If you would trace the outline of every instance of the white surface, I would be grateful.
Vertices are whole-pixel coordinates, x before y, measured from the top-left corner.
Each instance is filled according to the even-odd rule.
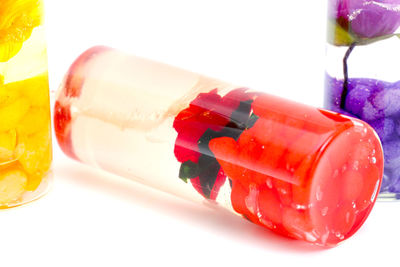
[[[303,242],[285,239],[233,215],[204,206],[196,206],[191,203],[85,166],[67,159],[54,143],[55,150],[54,165],[55,180],[51,191],[44,198],[23,207],[0,212],[0,266],[217,266],[323,266],[381,264],[397,264],[398,244],[400,237],[400,203],[378,203],[363,227],[357,234],[336,248],[326,250],[314,247]],[[103,1],[53,0],[47,2],[49,54],[51,89],[55,90],[67,68],[75,57],[88,47],[97,44],[105,44],[125,49],[137,55],[154,59],[225,80],[318,106],[322,104],[323,86],[325,23],[325,1],[317,0],[256,1],[196,0],[177,1],[173,0],[124,0]]]

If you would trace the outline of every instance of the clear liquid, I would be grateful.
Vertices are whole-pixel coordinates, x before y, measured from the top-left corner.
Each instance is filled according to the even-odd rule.
[[[202,77],[196,74],[188,74],[178,69],[156,63],[152,64],[146,60],[128,61],[118,53],[110,52],[98,57],[87,66],[97,77],[102,62],[112,61],[115,65],[112,76],[108,75],[106,80],[88,79],[84,82],[79,99],[71,104],[72,118],[74,113],[79,114],[73,122],[72,129],[72,144],[75,153],[80,160],[119,175],[130,178],[159,189],[179,195],[185,198],[203,202],[204,198],[192,189],[187,189],[192,186],[176,178],[178,176],[180,163],[173,157],[175,142],[177,134],[172,126],[174,117],[200,93],[215,87],[229,89],[234,87]],[[149,83],[147,77],[149,70],[156,71],[162,75]],[[229,195],[230,187],[227,181],[224,187],[227,191],[219,193],[219,198]],[[231,207],[229,198],[218,202],[227,207]],[[134,77],[127,72],[135,72]],[[114,88],[109,90],[104,88]]]

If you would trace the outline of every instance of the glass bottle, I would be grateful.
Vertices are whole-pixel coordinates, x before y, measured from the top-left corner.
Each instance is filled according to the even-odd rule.
[[[34,0],[1,0],[0,5],[0,208],[6,208],[23,204],[39,197],[45,192],[51,179],[50,168],[52,159],[49,93],[46,48],[45,35],[43,23],[44,14],[42,1]]]
[[[325,104],[326,108],[361,119],[369,123],[376,131],[380,138],[383,145],[385,160],[385,165],[383,181],[379,196],[382,199],[398,199],[400,195],[400,76],[398,69],[400,58],[400,42],[398,33],[400,24],[400,0],[390,0],[371,1],[363,0],[329,0],[328,25],[329,25],[327,51],[328,64],[326,73]]]
[[[383,169],[383,156],[379,140],[372,128],[362,121],[254,91],[166,65],[126,54],[120,51],[105,47],[93,47],[84,53],[72,64],[58,92],[54,112],[55,132],[60,146],[67,155],[85,163],[197,202],[208,202],[225,207],[234,213],[280,234],[324,246],[333,246],[349,237],[362,225],[374,204],[381,180]]]

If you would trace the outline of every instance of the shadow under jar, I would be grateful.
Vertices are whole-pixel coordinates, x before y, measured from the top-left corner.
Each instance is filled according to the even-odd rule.
[[[1,0],[0,5],[0,208],[7,208],[20,205],[38,198],[46,192],[50,179],[50,168],[52,160],[50,116],[46,45],[45,41],[43,2],[36,0]]]
[[[381,140],[384,151],[384,175],[379,199],[400,199],[400,57],[400,41],[399,37],[400,15],[400,0],[382,0],[378,1],[356,0],[329,0],[328,21],[327,67],[325,89],[325,108],[358,118],[367,122],[375,129]]]

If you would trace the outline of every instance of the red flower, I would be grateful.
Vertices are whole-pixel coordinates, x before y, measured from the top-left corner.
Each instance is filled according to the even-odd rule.
[[[241,133],[236,121],[232,116],[234,111],[239,108],[241,102],[252,99],[252,94],[246,92],[247,89],[242,88],[231,91],[223,97],[219,96],[217,88],[207,93],[202,93],[190,103],[189,107],[181,111],[175,118],[173,125],[178,134],[175,144],[174,153],[178,161],[182,163],[181,167],[180,176],[183,180],[190,179],[192,185],[198,192],[207,198],[215,200],[219,190],[226,180],[226,176],[212,153],[208,147],[208,142],[215,137],[221,137],[230,132],[234,134]],[[249,114],[245,115],[247,120]],[[231,123],[229,127],[226,126]]]

